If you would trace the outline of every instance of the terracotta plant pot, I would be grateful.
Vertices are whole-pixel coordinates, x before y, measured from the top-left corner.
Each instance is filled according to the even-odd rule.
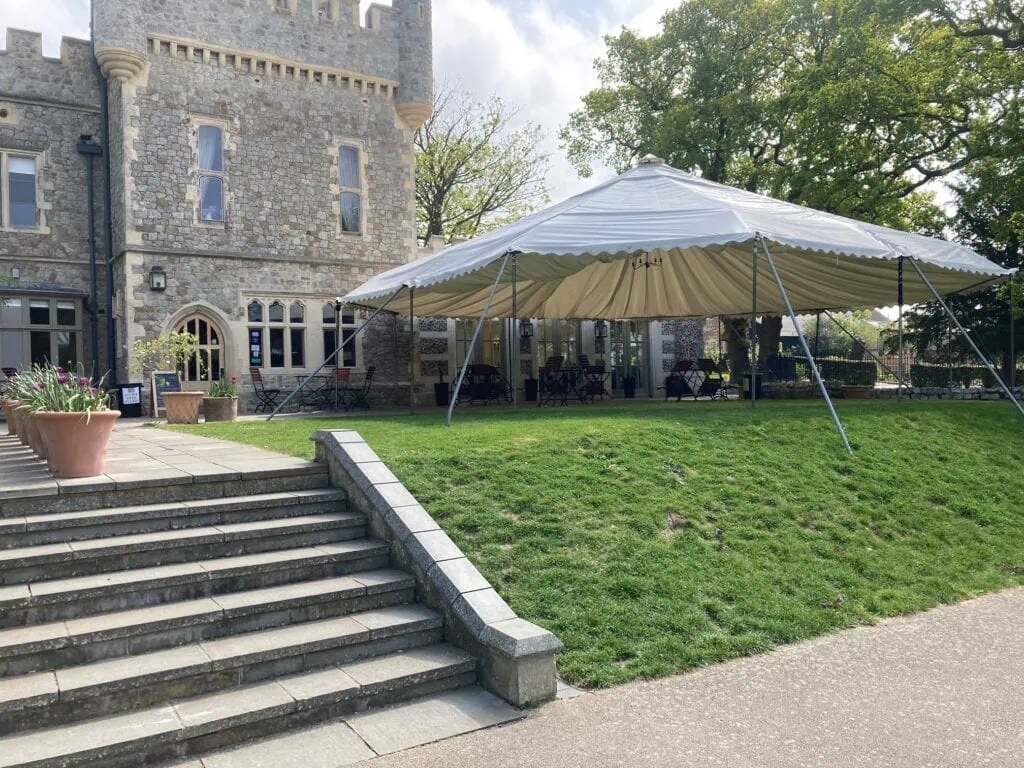
[[[90,414],[78,413],[37,412],[35,419],[50,450],[49,461],[50,469],[55,477],[64,478],[92,477],[103,474],[110,435],[121,411],[97,411]]]
[[[198,424],[200,410],[205,394],[201,392],[180,392],[172,393],[164,393],[167,420],[168,424]]]
[[[7,422],[8,436],[16,436],[18,433],[16,416],[15,415],[15,409],[19,404],[19,400],[3,400],[3,409]]]
[[[30,407],[26,405],[19,405],[16,409],[16,417],[18,425],[18,437],[23,446],[29,446],[29,431],[27,422],[28,416],[31,411]]]
[[[46,445],[39,428],[37,413],[33,412],[29,412],[25,417],[23,422],[27,428],[29,445],[36,454],[41,458],[46,459],[47,455]]]
[[[202,402],[206,422],[215,422],[234,421],[237,417],[238,397],[204,397]]]

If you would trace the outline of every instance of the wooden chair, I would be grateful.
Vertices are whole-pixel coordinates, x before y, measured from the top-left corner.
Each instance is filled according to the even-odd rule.
[[[713,400],[718,399],[727,400],[727,390],[724,379],[719,364],[711,358],[700,358],[697,362],[698,367],[706,376],[698,391],[696,397],[703,396],[708,396]]]
[[[310,393],[310,403],[315,407],[331,410],[335,408],[335,404],[342,409],[348,410],[348,398],[351,397],[349,384],[350,378],[350,368],[333,368],[321,382],[319,386]]]
[[[250,372],[254,393],[257,400],[257,404],[254,409],[255,413],[265,412],[274,408],[278,397],[280,396],[280,389],[267,389],[263,381],[260,369],[256,367],[250,367]]]

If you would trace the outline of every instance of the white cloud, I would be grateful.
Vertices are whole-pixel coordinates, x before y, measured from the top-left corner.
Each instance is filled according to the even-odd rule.
[[[592,16],[586,24],[570,15],[558,0],[457,0],[434,0],[435,70],[439,78],[459,78],[483,100],[493,93],[521,108],[521,119],[541,125],[549,134],[543,148],[553,156],[549,184],[555,201],[583,190],[610,174],[607,169],[598,169],[593,179],[579,180],[558,146],[557,132],[580,102],[580,97],[596,84],[592,61],[603,52],[602,35],[626,25],[648,33],[655,31],[661,15],[680,0],[615,0],[596,10],[597,29]],[[89,32],[89,0],[0,0],[0,26],[42,31],[46,55],[58,55],[61,35],[87,37]],[[361,0],[365,9],[371,0]]]

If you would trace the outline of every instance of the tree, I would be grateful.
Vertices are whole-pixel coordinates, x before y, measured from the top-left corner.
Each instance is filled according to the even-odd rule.
[[[472,237],[498,227],[532,212],[549,201],[545,180],[551,157],[540,148],[545,136],[540,127],[530,124],[514,128],[520,111],[493,95],[484,105],[457,83],[444,83],[435,93],[433,114],[418,131],[415,138],[417,179],[416,184],[418,237],[424,242],[432,236],[443,236],[447,242],[454,237]]]

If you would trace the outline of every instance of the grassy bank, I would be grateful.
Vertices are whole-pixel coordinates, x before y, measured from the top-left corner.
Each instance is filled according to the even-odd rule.
[[[567,646],[559,666],[567,681],[600,687],[638,678],[663,675],[891,615],[915,611],[1023,582],[1024,568],[1024,421],[1006,404],[849,402],[838,405],[857,453],[846,457],[821,403],[765,403],[754,416],[742,403],[663,404],[489,413],[485,409],[461,411],[452,429],[441,428],[439,415],[251,422],[183,428],[311,458],[310,432],[329,427],[358,429],[519,614],[554,631]]]

